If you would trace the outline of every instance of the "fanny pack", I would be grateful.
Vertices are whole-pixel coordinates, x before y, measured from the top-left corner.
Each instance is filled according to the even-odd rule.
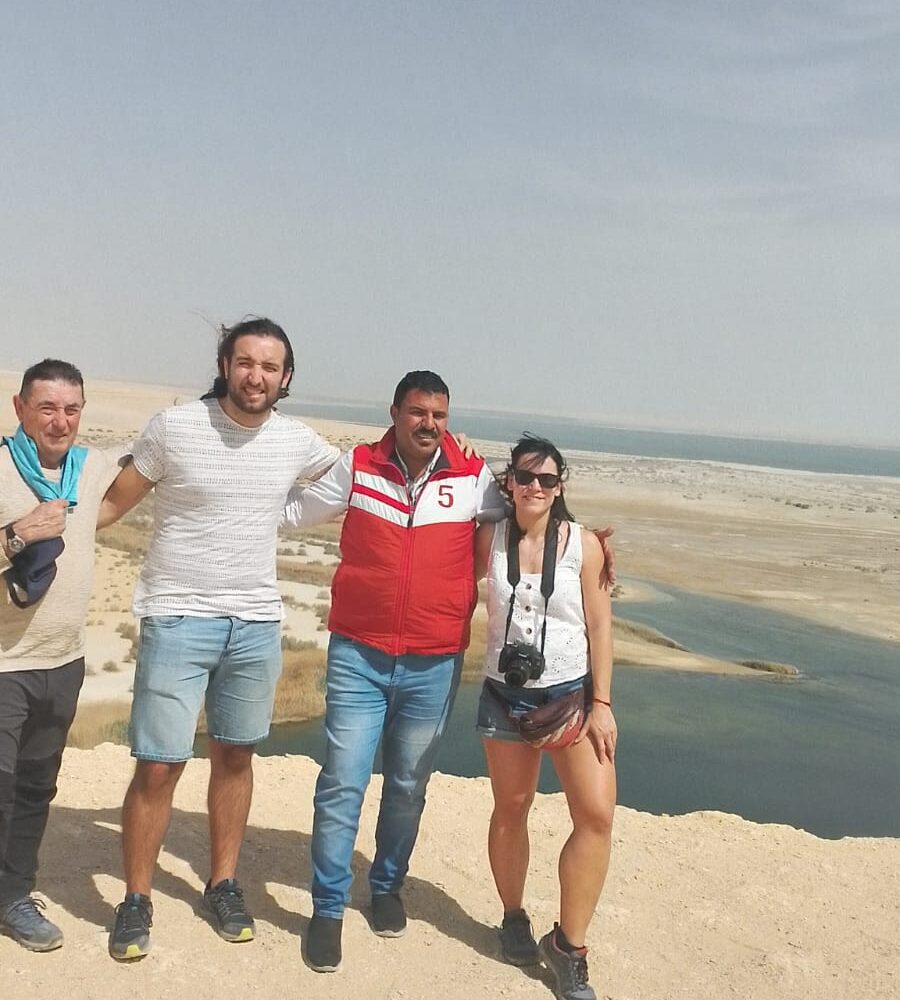
[[[582,687],[522,714],[511,712],[508,703],[497,694],[489,679],[486,686],[498,704],[502,705],[508,718],[515,726],[522,740],[536,749],[547,750],[563,749],[572,745],[580,733],[589,713],[590,691],[588,674]]]
[[[61,536],[34,542],[11,559],[11,567],[4,573],[11,601],[19,608],[25,608],[34,604],[44,596],[55,578],[57,571],[56,560],[66,547]]]

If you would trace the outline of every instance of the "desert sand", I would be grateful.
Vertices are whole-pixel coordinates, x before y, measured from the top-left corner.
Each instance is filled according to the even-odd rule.
[[[550,997],[546,973],[513,969],[498,959],[495,926],[500,917],[484,854],[491,795],[486,781],[435,776],[408,885],[409,933],[399,941],[376,938],[367,926],[365,879],[358,877],[345,925],[345,968],[335,976],[314,975],[300,963],[298,939],[311,915],[308,860],[314,764],[304,758],[261,758],[241,874],[260,928],[256,943],[226,946],[194,911],[206,872],[205,761],[192,762],[177,792],[175,817],[155,890],[154,954],[136,966],[119,967],[106,956],[106,934],[122,892],[117,841],[119,805],[131,770],[126,749],[105,745],[93,751],[68,750],[44,848],[40,885],[68,939],[63,951],[33,956],[0,937],[0,997],[90,998],[104,996],[219,997],[224,989],[243,995],[366,996],[396,1000],[492,995],[529,998]],[[824,841],[788,827],[755,824],[716,812],[658,818],[621,807],[617,813],[611,873],[589,935],[592,975],[599,996],[617,1000],[696,997],[880,999],[900,996],[896,941],[900,915],[900,839]],[[654,582],[743,600],[873,636],[900,640],[896,610],[900,600],[900,481],[572,452],[571,504],[585,524],[613,524],[623,591],[614,611],[626,619],[628,600],[652,597]],[[126,662],[131,591],[138,561],[103,543],[98,543],[98,580],[88,623],[88,676],[83,700],[128,700],[132,665]],[[129,441],[155,410],[196,392],[90,380],[83,437],[103,446]],[[549,928],[556,906],[555,860],[568,824],[562,796],[539,795],[534,809],[529,905],[539,933]],[[743,670],[693,654],[620,638],[616,650],[620,660],[681,669]],[[327,637],[309,606],[328,599],[323,588],[285,581],[282,592],[304,607],[287,607],[286,634],[323,645]],[[355,864],[361,876],[370,858],[379,779],[375,777],[365,808]],[[339,445],[375,436],[374,429],[311,419],[310,423]],[[327,548],[312,541],[301,559],[328,562]],[[503,461],[505,446],[479,441],[489,460]],[[14,393],[19,378],[0,374],[0,395]],[[13,429],[12,406],[0,414],[0,432]]]
[[[206,873],[205,760],[190,763],[176,794],[175,813],[156,879],[152,953],[139,963],[120,967],[106,953],[107,933],[123,891],[118,850],[119,806],[131,770],[127,750],[106,744],[93,751],[68,750],[45,843],[40,881],[52,914],[67,935],[64,949],[44,956],[27,953],[8,939],[0,937],[0,997],[54,1000],[138,996],[202,1000],[233,996],[420,1000],[498,996],[538,1000],[552,996],[545,971],[516,969],[500,961],[495,927],[501,917],[486,864],[485,839],[491,804],[488,781],[435,775],[405,894],[411,921],[403,939],[377,938],[368,927],[365,872],[371,857],[380,778],[374,778],[364,809],[354,864],[353,900],[345,918],[343,969],[334,975],[314,974],[301,963],[299,941],[311,914],[308,856],[316,766],[306,758],[263,758],[256,762],[256,788],[240,873],[259,928],[256,942],[225,945],[196,910]],[[900,923],[900,840],[821,840],[786,826],[757,825],[717,812],[658,818],[621,807],[617,810],[611,871],[588,936],[592,977],[599,996],[619,1000],[664,1000],[737,997],[764,1000],[889,1000],[898,994],[896,931]],[[569,822],[562,795],[539,795],[533,810],[528,905],[539,934],[548,929],[556,913],[555,861]]]

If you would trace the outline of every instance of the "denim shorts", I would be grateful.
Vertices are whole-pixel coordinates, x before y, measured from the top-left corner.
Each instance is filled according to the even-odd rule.
[[[490,678],[484,680],[478,706],[476,729],[483,737],[505,741],[522,742],[514,717],[522,715],[535,708],[567,695],[577,690],[591,686],[591,675],[586,676],[547,687],[513,687]]]
[[[197,722],[201,708],[205,703],[209,736],[224,743],[251,746],[268,736],[276,687],[281,671],[280,621],[247,621],[232,617],[207,618],[176,615],[172,616],[149,616],[142,619],[131,716],[132,757],[148,761],[181,762],[191,758]]]

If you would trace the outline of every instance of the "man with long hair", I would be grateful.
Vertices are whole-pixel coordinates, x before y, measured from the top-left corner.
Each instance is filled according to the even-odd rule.
[[[250,319],[222,331],[218,353],[218,375],[209,393],[194,403],[169,408],[153,417],[133,448],[133,463],[124,469],[103,501],[102,524],[116,519],[155,487],[153,534],[135,593],[134,612],[142,620],[131,723],[135,772],[123,803],[122,836],[126,889],[108,944],[111,956],[122,961],[143,958],[150,948],[152,878],[171,815],[173,792],[191,754],[199,712],[205,704],[208,725],[210,870],[202,904],[221,937],[230,942],[252,941],[256,930],[235,874],[252,796],[252,759],[255,745],[268,734],[276,685],[281,669],[280,625],[282,606],[276,580],[276,536],[285,497],[297,478],[315,479],[329,469],[340,453],[302,422],[276,412],[275,404],[287,394],[294,367],[292,346],[282,328],[268,319]]]

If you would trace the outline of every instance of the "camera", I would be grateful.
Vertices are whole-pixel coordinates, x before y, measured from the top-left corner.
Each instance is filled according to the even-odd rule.
[[[533,645],[526,643],[518,642],[505,644],[500,651],[498,666],[498,672],[504,676],[505,683],[512,687],[522,687],[528,680],[537,680],[543,672],[545,664],[543,653]]]

